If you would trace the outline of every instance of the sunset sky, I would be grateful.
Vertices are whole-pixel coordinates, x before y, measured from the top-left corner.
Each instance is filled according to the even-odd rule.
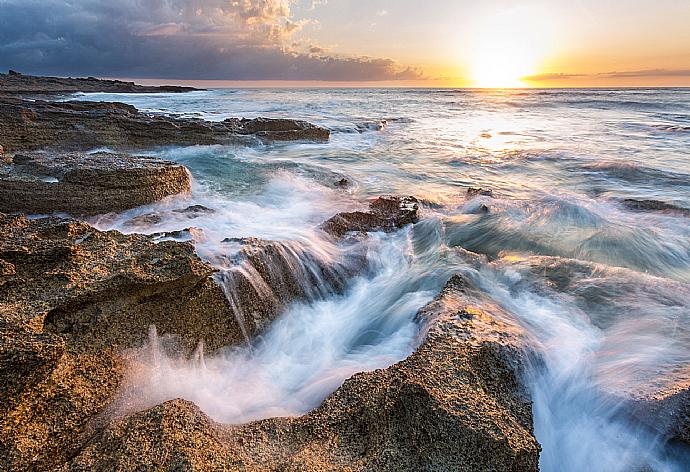
[[[375,81],[374,85],[478,87],[543,86],[601,86],[690,85],[690,0],[635,1],[589,0],[527,2],[443,0],[299,0],[0,0],[0,69],[16,69],[30,74],[83,75],[164,80],[274,81],[307,84],[326,82],[344,85]]]

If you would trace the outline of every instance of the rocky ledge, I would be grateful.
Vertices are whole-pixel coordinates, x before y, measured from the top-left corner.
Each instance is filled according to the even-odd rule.
[[[520,331],[498,307],[486,302],[466,279],[456,274],[437,298],[417,315],[428,328],[423,342],[413,355],[389,368],[355,375],[348,380],[317,409],[302,417],[267,419],[240,426],[222,425],[212,421],[192,403],[182,400],[172,400],[145,411],[114,419],[102,429],[64,466],[64,470],[337,470],[494,470],[537,471],[540,447],[533,435],[530,399],[518,380],[526,361]]]
[[[9,152],[43,149],[70,151],[80,151],[103,147],[121,150],[143,149],[169,145],[201,145],[242,143],[253,137],[265,141],[306,140],[327,141],[331,133],[326,129],[301,120],[257,118],[249,120],[232,118],[217,122],[144,113],[129,105],[114,102],[58,101],[28,100],[0,94],[0,144]]]
[[[63,218],[28,219],[21,215],[0,215],[0,468],[11,470],[52,470],[78,452],[95,432],[91,428],[104,418],[106,407],[114,400],[127,366],[127,350],[145,345],[150,327],[155,326],[159,335],[171,338],[172,354],[187,356],[203,341],[206,351],[241,343],[261,332],[290,300],[314,296],[308,290],[318,282],[334,291],[344,288],[344,278],[361,268],[362,259],[354,257],[350,263],[331,265],[302,250],[298,252],[287,243],[242,239],[222,272],[198,259],[190,243],[157,240],[154,236],[99,231],[85,223]],[[232,297],[226,297],[226,289],[232,288]]]
[[[191,191],[190,174],[184,166],[155,158],[102,152],[96,153],[64,153],[36,152],[17,154],[5,165],[0,165],[0,212],[23,212],[45,214],[56,212],[63,212],[75,215],[92,215],[120,211],[154,202],[168,196]]]
[[[0,93],[32,95],[41,94],[64,94],[80,92],[138,93],[181,93],[198,90],[192,87],[168,86],[146,86],[138,85],[133,82],[128,82],[117,80],[98,79],[93,77],[80,78],[47,77],[26,75],[10,70],[8,74],[0,74]]]

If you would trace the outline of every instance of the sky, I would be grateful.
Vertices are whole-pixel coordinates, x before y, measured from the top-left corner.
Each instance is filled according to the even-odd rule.
[[[130,78],[148,82],[175,82],[200,81],[207,84],[259,80],[264,83],[455,87],[690,86],[690,0],[621,0],[521,1],[483,0],[7,0],[0,0],[0,70],[12,69],[31,74]]]

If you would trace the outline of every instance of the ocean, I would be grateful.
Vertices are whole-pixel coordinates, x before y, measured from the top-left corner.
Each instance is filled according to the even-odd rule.
[[[654,470],[687,470],[688,455],[628,418],[620,396],[641,394],[690,382],[690,89],[617,89],[481,90],[296,88],[292,89],[221,89],[178,94],[78,94],[77,99],[127,102],[147,112],[220,120],[230,117],[283,117],[307,120],[331,129],[330,142],[243,143],[238,145],[161,148],[147,153],[185,164],[194,177],[192,194],[90,221],[98,228],[150,233],[177,230],[189,225],[180,214],[170,213],[155,224],[128,225],[134,216],[197,203],[218,210],[192,222],[204,231],[204,240],[196,243],[199,256],[219,266],[219,284],[234,249],[222,239],[252,237],[289,242],[290,246],[335,262],[352,250],[365,252],[370,265],[364,273],[349,279],[344,294],[315,289],[307,300],[290,304],[262,336],[232,350],[191,360],[161,358],[141,380],[152,403],[181,396],[193,401],[217,421],[241,422],[278,415],[299,415],[311,410],[353,373],[389,366],[410,354],[421,341],[415,314],[438,293],[452,273],[461,271],[526,330],[528,344],[540,357],[525,378],[534,402],[535,434],[543,448],[539,467],[546,471],[584,470],[627,471],[646,466]],[[368,199],[383,194],[415,195],[422,202],[420,223],[391,234],[375,233],[364,242],[336,244],[321,233],[317,226],[337,212],[365,208]],[[491,195],[466,198],[468,187],[491,189]],[[485,255],[482,263],[469,263],[461,249]],[[343,178],[349,182],[344,188],[334,184]]]

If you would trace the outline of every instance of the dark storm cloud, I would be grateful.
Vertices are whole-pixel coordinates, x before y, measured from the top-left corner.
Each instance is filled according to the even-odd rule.
[[[28,73],[66,75],[90,75],[194,79],[258,80],[263,79],[290,80],[372,80],[417,79],[422,76],[418,69],[401,67],[391,59],[335,57],[315,46],[302,52],[293,46],[298,43],[290,38],[312,21],[306,18],[294,19],[290,10],[293,0],[0,0],[0,70],[11,68]]]

